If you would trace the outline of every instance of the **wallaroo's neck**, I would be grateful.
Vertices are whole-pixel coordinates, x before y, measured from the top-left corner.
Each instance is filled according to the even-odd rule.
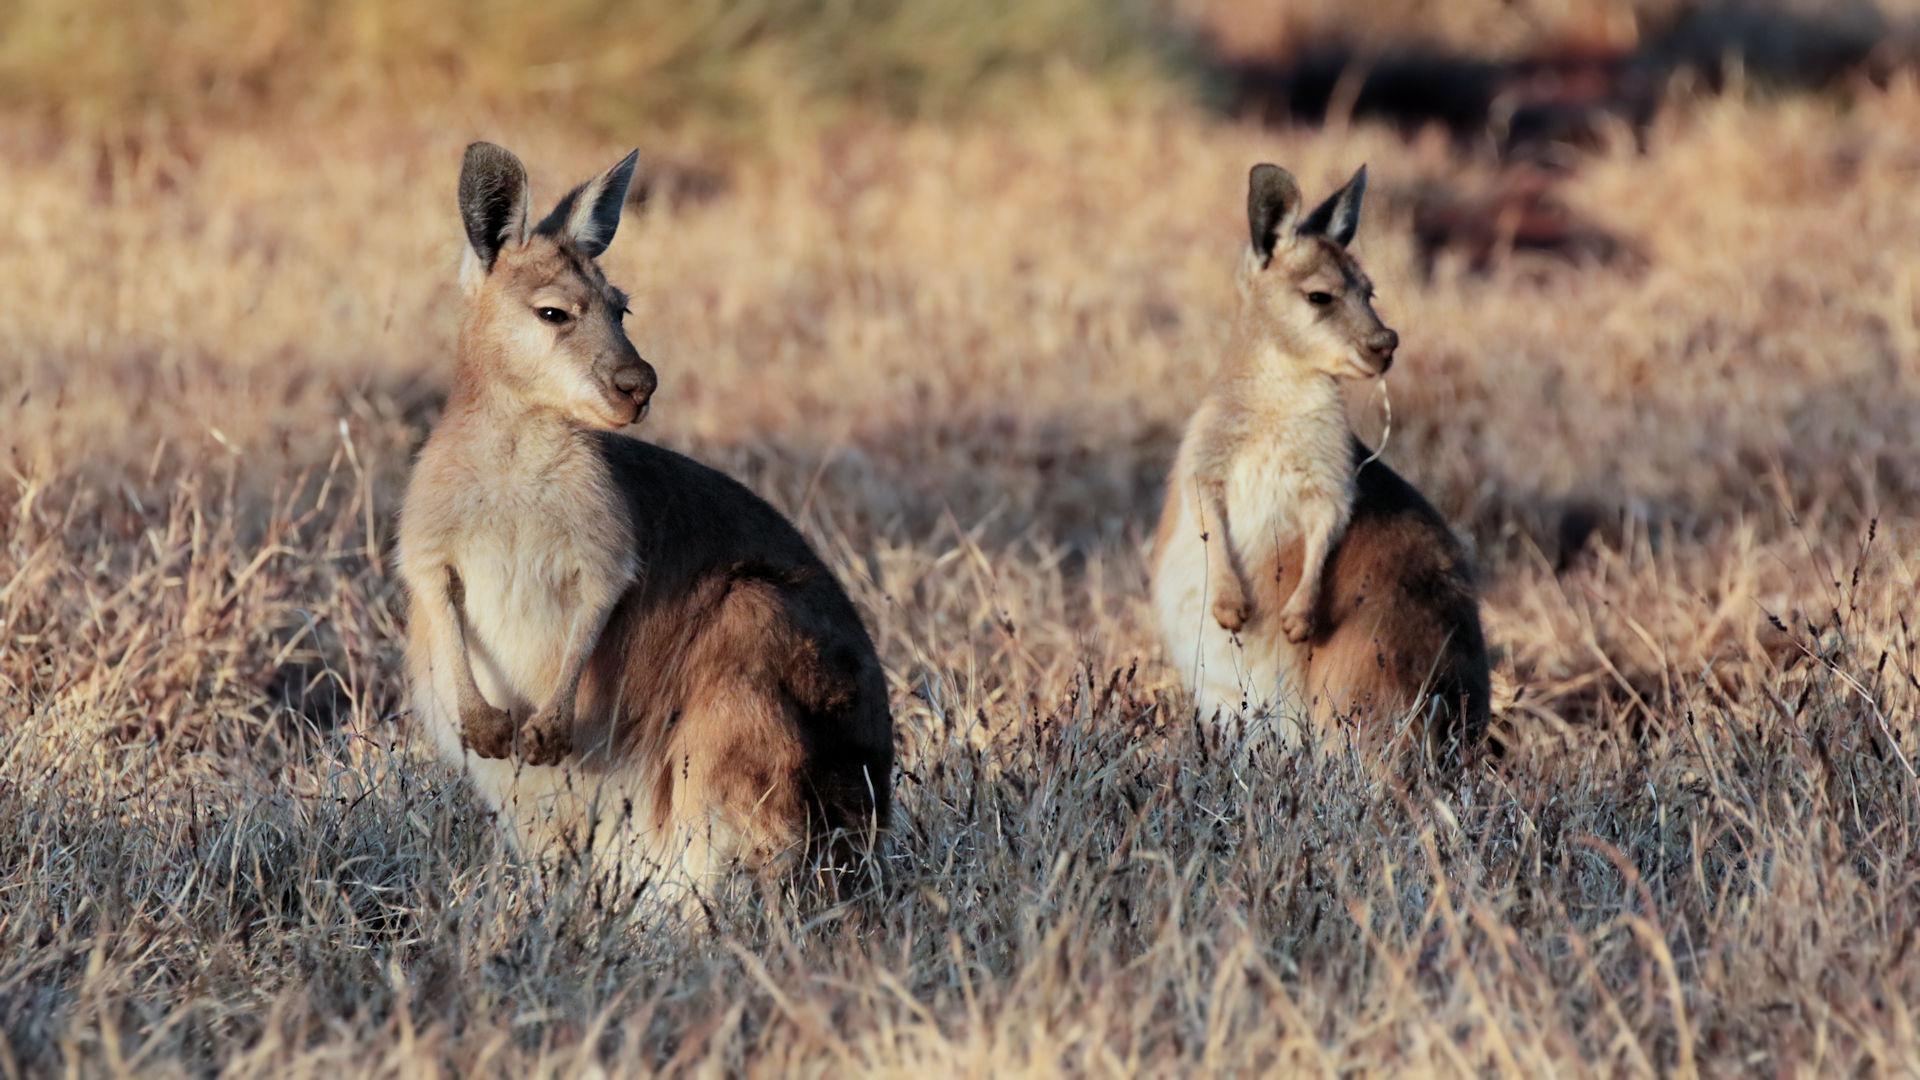
[[[1293,355],[1285,336],[1264,321],[1242,313],[1236,321],[1220,379],[1220,389],[1245,406],[1270,414],[1337,417],[1345,422],[1345,407],[1337,378]]]
[[[489,354],[485,348],[477,348],[463,329],[442,426],[457,430],[478,456],[498,459],[498,465],[539,465],[573,452],[580,443],[581,427],[563,412],[532,399],[500,369],[511,360]]]

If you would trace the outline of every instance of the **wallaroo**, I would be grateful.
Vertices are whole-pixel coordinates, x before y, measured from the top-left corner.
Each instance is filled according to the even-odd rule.
[[[1399,342],[1372,307],[1374,288],[1347,247],[1357,233],[1366,169],[1308,214],[1293,176],[1269,163],[1251,170],[1248,203],[1251,243],[1238,274],[1240,301],[1226,359],[1186,431],[1170,477],[1152,561],[1154,601],[1166,648],[1207,717],[1244,715],[1271,723],[1282,737],[1298,739],[1304,725],[1354,720],[1361,739],[1397,760],[1413,749],[1437,763],[1455,762],[1484,738],[1489,719],[1489,667],[1467,551],[1443,518],[1415,489],[1371,453],[1350,429],[1340,383],[1384,376]]]
[[[526,169],[504,148],[478,142],[466,149],[458,200],[469,244],[462,270],[464,305],[453,386],[444,415],[417,459],[402,512],[397,563],[410,595],[408,662],[415,715],[445,758],[462,766],[520,851],[538,859],[581,858],[633,881],[669,884],[683,906],[730,867],[845,867],[865,853],[888,819],[894,741],[883,673],[858,611],[823,563],[784,516],[734,480],[685,457],[618,432],[647,415],[657,377],[624,332],[627,301],[595,262],[614,238],[638,152],[568,193],[544,219],[531,219]]]

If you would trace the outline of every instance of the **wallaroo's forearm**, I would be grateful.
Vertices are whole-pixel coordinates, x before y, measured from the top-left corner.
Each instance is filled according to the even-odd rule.
[[[1199,483],[1199,502],[1202,531],[1212,564],[1216,571],[1234,575],[1237,583],[1237,562],[1232,541],[1224,483],[1217,480],[1201,479]]]
[[[446,565],[440,588],[423,590],[417,611],[429,623],[428,640],[433,664],[447,666],[453,678],[456,710],[463,744],[481,757],[505,757],[511,746],[514,724],[510,714],[487,701],[479,686],[472,663],[463,584],[454,568]]]
[[[480,690],[472,665],[464,585],[456,570],[450,566],[445,569],[446,582],[436,620],[445,653],[454,668],[461,712],[488,704]]]
[[[1207,585],[1211,598],[1212,618],[1224,629],[1235,633],[1245,625],[1251,614],[1246,588],[1241,576],[1232,540],[1224,484],[1216,479],[1210,481],[1202,479],[1197,492],[1204,544],[1207,555]]]
[[[1313,606],[1313,601],[1317,596],[1325,569],[1326,555],[1324,547],[1310,539],[1304,546],[1300,578],[1286,605],[1290,608],[1304,608]]]
[[[1334,509],[1315,515],[1310,521],[1304,538],[1302,571],[1296,595],[1312,597],[1317,594],[1324,576],[1328,559],[1345,525],[1345,515]]]
[[[1325,509],[1307,519],[1304,537],[1301,574],[1298,584],[1281,611],[1281,627],[1288,640],[1300,643],[1314,636],[1323,583],[1329,557],[1346,523],[1346,515],[1339,507]]]

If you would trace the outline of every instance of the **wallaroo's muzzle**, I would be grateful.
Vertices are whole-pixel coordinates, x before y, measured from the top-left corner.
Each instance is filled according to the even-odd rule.
[[[1383,328],[1370,336],[1365,343],[1366,348],[1381,373],[1385,373],[1391,365],[1399,340],[1396,332],[1391,329]]]
[[[650,400],[658,385],[657,375],[651,365],[636,356],[632,362],[624,364],[613,370],[608,379],[609,386],[615,394],[631,403],[633,411],[631,423],[644,418],[650,407]]]

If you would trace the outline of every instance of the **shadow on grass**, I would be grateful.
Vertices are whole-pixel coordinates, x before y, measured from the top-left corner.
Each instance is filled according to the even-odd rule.
[[[1470,444],[1448,437],[1443,417],[1406,425],[1389,446],[1387,459],[1476,541],[1489,584],[1544,558],[1557,572],[1572,572],[1594,546],[1618,550],[1629,538],[1709,549],[1736,527],[1757,527],[1764,537],[1803,534],[1816,546],[1854,535],[1870,516],[1891,520],[1920,516],[1920,399],[1878,375],[1809,386],[1799,403],[1768,416],[1703,418],[1695,437],[1649,439],[1642,445],[1599,449],[1532,447],[1523,454],[1569,456],[1577,465],[1566,489],[1544,492],[1511,479],[1522,450],[1493,437]],[[833,443],[777,432],[746,432],[725,441],[660,440],[746,482],[818,538],[835,535],[858,557],[884,546],[943,550],[962,532],[988,556],[1048,563],[1071,590],[1095,562],[1144,576],[1143,552],[1157,521],[1165,478],[1181,433],[1168,424],[1121,416],[1022,412],[1006,407],[922,423],[870,424]],[[264,714],[314,730],[388,721],[405,708],[399,691],[376,684],[397,665],[397,630],[405,621],[399,590],[386,568],[407,464],[444,406],[441,388],[430,379],[369,376],[341,404],[342,415],[372,414],[380,425],[362,451],[381,460],[362,482],[337,462],[326,504],[296,528],[286,524],[290,510],[314,505],[329,478],[325,461],[292,461],[236,476],[230,496],[202,508],[233,530],[216,564],[237,577],[273,535],[288,550],[266,589],[236,593],[233,612],[261,642],[247,653],[277,658],[262,671],[245,670]],[[60,537],[72,566],[111,565],[131,574],[129,539],[164,529],[184,497],[179,478],[162,476],[146,494],[143,512],[121,499],[98,522]],[[1623,488],[1621,460],[1661,458],[1643,477],[1685,476],[1684,489]],[[290,499],[283,490],[304,467],[301,489]],[[163,629],[173,617],[157,607],[153,625]]]

